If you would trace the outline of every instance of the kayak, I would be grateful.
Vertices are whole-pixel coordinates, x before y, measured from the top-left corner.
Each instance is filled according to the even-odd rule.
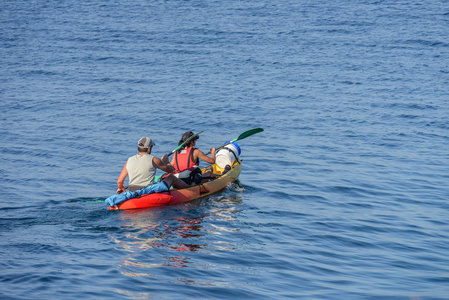
[[[233,162],[231,169],[230,169],[225,172],[225,169],[220,167],[216,164],[214,164],[206,168],[201,169],[202,173],[204,173],[208,170],[212,170],[214,174],[220,175],[215,179],[202,183],[202,184],[183,189],[172,189],[165,192],[143,195],[138,198],[132,198],[113,206],[108,206],[108,210],[123,210],[145,208],[175,204],[194,200],[200,198],[205,197],[218,192],[226,188],[231,183],[237,180],[237,179],[240,174],[242,165],[240,160],[238,159]]]

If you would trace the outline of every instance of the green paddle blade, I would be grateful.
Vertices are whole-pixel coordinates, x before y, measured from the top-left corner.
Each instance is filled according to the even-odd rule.
[[[255,128],[246,131],[239,135],[239,137],[231,141],[231,142],[235,142],[239,140],[241,140],[257,133],[264,131],[262,128]]]
[[[215,149],[217,151],[228,145],[239,140],[241,140],[257,133],[264,131],[262,128],[255,128],[246,131],[242,133],[235,139]],[[210,151],[205,155],[209,155],[211,153]]]

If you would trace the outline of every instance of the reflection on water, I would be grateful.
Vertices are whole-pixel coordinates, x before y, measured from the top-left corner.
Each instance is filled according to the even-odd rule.
[[[211,248],[226,251],[232,251],[236,248],[232,240],[223,239],[222,234],[237,232],[239,228],[232,228],[231,223],[236,220],[236,215],[241,209],[241,198],[235,195],[225,196],[168,207],[139,210],[121,211],[119,217],[123,223],[122,232],[110,234],[111,238],[125,255],[118,267],[122,274],[131,277],[154,277],[155,271],[150,271],[154,268],[184,268],[207,269],[212,266],[199,263],[194,252],[201,252],[201,255],[208,254]],[[186,277],[179,282],[191,282]]]

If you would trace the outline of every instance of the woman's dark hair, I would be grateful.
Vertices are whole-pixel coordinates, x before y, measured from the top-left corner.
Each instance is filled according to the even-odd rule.
[[[184,133],[181,139],[178,143],[178,146],[185,142],[188,139],[192,136],[194,135],[192,131],[188,131]],[[195,136],[195,137],[188,141],[183,147],[184,148],[189,147],[191,144],[193,142],[198,139],[199,139],[199,136]]]

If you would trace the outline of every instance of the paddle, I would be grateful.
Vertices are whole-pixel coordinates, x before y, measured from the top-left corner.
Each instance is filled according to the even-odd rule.
[[[257,133],[264,131],[262,128],[255,128],[246,131],[240,134],[237,138],[230,141],[215,149],[217,150],[215,151],[219,150],[232,143],[246,138]],[[210,154],[211,152],[209,151],[206,155]]]
[[[171,152],[168,156],[169,157],[184,146],[184,144],[185,144],[192,139],[200,134],[204,132],[205,131],[200,131],[202,132],[199,132],[191,136],[185,141]]]

